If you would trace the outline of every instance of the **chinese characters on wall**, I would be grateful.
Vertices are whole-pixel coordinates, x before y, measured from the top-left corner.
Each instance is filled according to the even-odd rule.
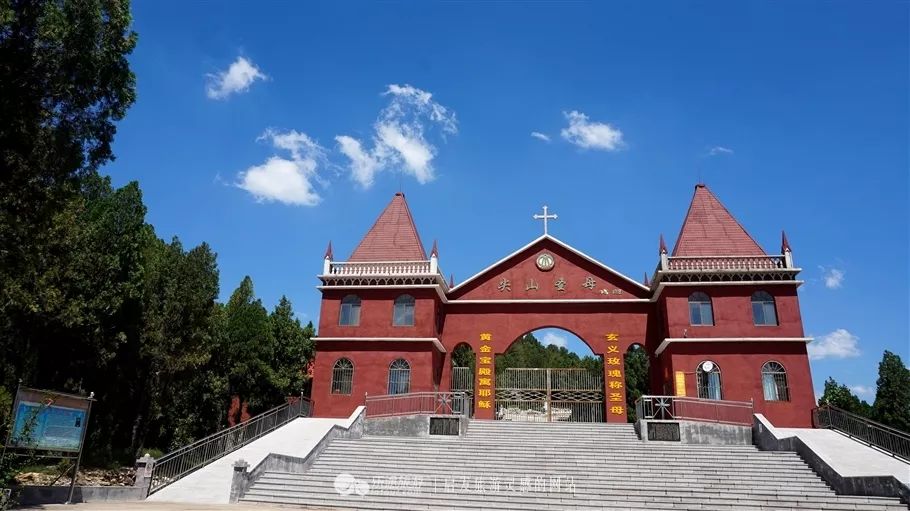
[[[481,345],[479,349],[479,354],[477,362],[478,382],[478,388],[477,392],[478,396],[477,407],[483,409],[491,409],[493,391],[492,387],[493,373],[493,356],[491,342],[492,344],[492,333],[481,333],[480,336]]]
[[[619,349],[619,335],[616,333],[606,333],[605,338],[606,344],[604,356],[606,379],[607,409],[610,415],[614,415],[625,416],[626,413],[623,396],[624,380],[622,372],[623,364],[623,359]]]
[[[594,277],[590,276],[586,276],[583,280],[578,282],[579,286],[584,289],[590,291],[606,296],[622,295],[624,290],[617,288],[602,288],[598,290],[598,283]],[[558,293],[566,293],[574,283],[569,281],[563,276],[552,276],[552,287]],[[512,285],[511,280],[503,277],[496,282],[496,288],[499,293],[512,292]],[[538,291],[542,288],[540,282],[534,278],[526,278],[524,287],[526,292],[534,291]]]

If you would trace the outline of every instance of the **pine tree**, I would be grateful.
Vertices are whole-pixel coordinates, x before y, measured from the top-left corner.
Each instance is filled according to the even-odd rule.
[[[876,398],[873,406],[872,413],[874,419],[884,424],[906,432],[910,432],[910,370],[904,364],[899,356],[886,350],[879,366],[879,376],[877,382]]]

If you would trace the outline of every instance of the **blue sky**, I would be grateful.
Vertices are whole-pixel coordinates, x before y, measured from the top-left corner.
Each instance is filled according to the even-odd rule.
[[[442,269],[461,281],[541,234],[541,226],[529,218],[546,202],[559,216],[550,233],[637,280],[656,266],[658,234],[674,242],[696,182],[703,179],[768,252],[777,252],[781,228],[786,229],[805,282],[799,292],[806,331],[820,346],[812,366],[817,392],[830,374],[870,398],[883,348],[908,358],[908,135],[908,2],[715,2],[533,3],[342,3],[138,2],[133,10],[139,43],[131,61],[138,80],[138,101],[120,125],[114,149],[119,159],[106,169],[117,185],[138,179],[159,237],[179,236],[186,246],[208,241],[218,254],[224,298],[248,273],[269,309],[286,293],[303,319],[317,319],[319,294],[314,288],[327,241],[332,239],[337,257],[346,258],[395,191],[404,190],[426,246],[438,237]],[[569,347],[584,352],[580,340],[568,339]]]

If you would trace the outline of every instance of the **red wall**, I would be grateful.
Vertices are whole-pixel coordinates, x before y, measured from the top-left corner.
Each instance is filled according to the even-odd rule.
[[[744,342],[711,342],[673,343],[658,357],[669,371],[671,381],[675,371],[684,371],[686,381],[686,396],[698,397],[695,371],[701,362],[710,360],[717,364],[721,372],[722,398],[726,400],[745,401],[753,400],[754,411],[765,415],[777,427],[811,427],[811,409],[816,405],[805,342]],[[761,381],[761,367],[768,361],[780,362],[787,372],[790,401],[765,401]]]
[[[599,356],[622,357],[632,344],[644,344],[649,334],[647,329],[649,313],[653,308],[653,303],[626,303],[618,302],[574,304],[569,302],[561,304],[493,304],[449,305],[442,340],[449,355],[443,367],[444,373],[442,388],[449,388],[451,366],[450,353],[461,342],[469,344],[477,356],[481,355],[480,347],[485,344],[491,346],[493,355],[503,353],[518,339],[525,334],[541,328],[554,327],[567,330],[584,340],[594,353]],[[493,419],[493,409],[483,409],[475,406],[475,416],[482,419]],[[608,420],[612,422],[626,422],[625,414],[608,414]],[[619,340],[615,343],[608,343],[605,336],[609,333],[616,333]],[[491,333],[492,340],[488,342],[480,340],[480,333]],[[617,345],[618,354],[608,354],[608,345]],[[605,370],[623,368],[622,364],[612,367],[605,364]],[[625,389],[622,388],[623,400],[621,404],[625,407]],[[478,373],[474,388],[480,388]],[[492,381],[495,389],[495,362]]]
[[[343,337],[347,336],[366,337],[436,337],[436,313],[439,299],[435,289],[357,289],[353,290],[325,289],[323,293],[318,331],[320,337]],[[409,294],[415,298],[415,326],[392,326],[394,299],[404,294]],[[339,326],[340,303],[343,297],[353,293],[361,298],[360,326]]]
[[[608,301],[618,299],[629,299],[650,297],[650,292],[623,277],[585,259],[550,240],[544,239],[539,243],[516,255],[512,258],[491,269],[484,275],[456,290],[451,294],[450,299],[491,300],[530,299],[592,299]],[[536,265],[536,257],[545,251],[555,256],[555,268],[545,272],[538,269]],[[555,286],[555,281],[561,277],[566,281],[565,291],[558,291]],[[581,286],[589,276],[595,279],[595,287],[591,289]],[[527,279],[533,279],[540,287],[535,290],[526,290]],[[502,279],[507,279],[511,285],[509,290],[500,290],[499,285]],[[602,289],[607,289],[611,294],[601,294]],[[613,289],[619,289],[623,293],[613,294]]]
[[[324,289],[319,326],[319,337],[439,338],[448,353],[440,353],[431,342],[318,341],[314,372],[313,395],[318,417],[346,417],[363,401],[364,393],[387,394],[389,364],[400,355],[411,362],[411,391],[450,389],[452,350],[460,343],[467,342],[478,356],[484,343],[491,345],[493,359],[524,334],[545,327],[563,328],[583,339],[597,356],[610,356],[606,334],[617,333],[617,355],[621,358],[632,344],[641,343],[653,354],[664,338],[733,337],[803,337],[796,285],[713,285],[665,286],[657,302],[646,301],[651,292],[545,238],[448,295],[450,303],[443,306],[435,289]],[[688,396],[697,396],[694,373],[697,363],[709,359],[721,366],[724,399],[747,401],[754,398],[756,412],[764,413],[776,426],[808,426],[814,397],[805,344],[800,342],[673,343],[656,359],[651,360],[651,394],[673,394],[674,370],[686,372]],[[778,361],[787,369],[791,401],[780,403],[763,401],[760,368],[768,360]],[[757,290],[764,290],[775,296],[778,326],[754,326],[750,295]],[[712,297],[714,326],[690,326],[687,296],[697,288]],[[355,364],[353,395],[345,396],[329,394],[333,363],[344,355]],[[406,293],[415,297],[415,327],[392,327],[393,299]],[[348,294],[357,294],[362,300],[359,326],[338,326],[340,300]],[[555,256],[556,266],[544,273],[535,266],[536,256],[545,250]],[[457,303],[461,300],[550,300],[554,303]],[[474,408],[477,418],[493,418],[494,409]],[[566,280],[565,292],[559,292],[553,284],[559,277]],[[625,414],[607,414],[609,421],[625,421]],[[591,276],[597,285],[592,290],[581,285]],[[538,290],[526,290],[527,280],[537,281]],[[510,289],[499,290],[501,279],[509,279]],[[491,333],[491,342],[481,342],[480,335]],[[605,370],[616,368],[605,364]]]
[[[795,285],[770,285],[766,286],[730,285],[700,286],[666,286],[660,298],[661,308],[664,313],[664,327],[668,337],[676,338],[691,337],[803,337],[804,333],[802,325],[798,299]],[[762,289],[774,296],[777,312],[778,326],[755,326],[753,320],[751,302],[751,294]],[[693,291],[705,292],[711,297],[714,321],[714,326],[696,326],[690,325],[688,298]]]
[[[315,359],[312,395],[315,405],[315,415],[321,417],[348,417],[356,407],[364,404],[365,393],[372,395],[384,395],[388,393],[388,374],[389,366],[396,358],[402,358],[408,361],[411,367],[410,392],[435,391],[432,366],[439,363],[439,352],[431,342],[353,342],[317,341],[317,351]],[[353,386],[351,395],[331,394],[331,382],[333,366],[338,359],[344,357],[350,359],[354,364]]]

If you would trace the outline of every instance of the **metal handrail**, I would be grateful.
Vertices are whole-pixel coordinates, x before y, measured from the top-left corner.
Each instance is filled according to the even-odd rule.
[[[427,414],[450,415],[468,415],[470,410],[470,399],[465,392],[431,392],[427,391],[402,394],[378,395],[365,395],[366,417],[381,417],[405,415],[423,415]]]
[[[294,401],[276,407],[237,425],[227,428],[168,453],[156,460],[150,475],[149,495],[182,478],[194,471],[259,438],[296,418],[311,416],[313,405],[311,400],[302,396]]]
[[[644,395],[635,401],[637,419],[654,420],[684,420],[725,424],[751,426],[753,414],[753,403],[749,401],[716,400],[676,396],[664,396]]]
[[[814,409],[812,414],[814,428],[828,428],[843,432],[849,436],[886,452],[895,457],[910,461],[910,434],[859,415],[847,411],[832,405],[823,405]]]

